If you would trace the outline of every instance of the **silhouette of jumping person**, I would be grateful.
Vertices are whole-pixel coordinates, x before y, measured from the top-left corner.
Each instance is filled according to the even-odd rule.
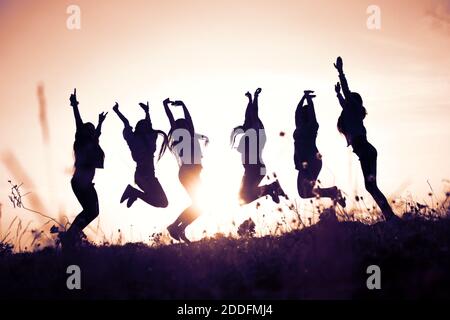
[[[343,62],[340,56],[334,65],[338,72],[340,81],[335,85],[335,89],[342,111],[337,124],[338,130],[345,136],[348,146],[352,146],[354,152],[359,158],[364,178],[366,190],[370,193],[381,210],[386,220],[399,219],[392,210],[386,198],[378,187],[376,178],[377,172],[377,151],[373,145],[368,142],[366,130],[364,126],[363,121],[366,116],[366,110],[363,105],[363,101],[361,97],[358,93],[350,91],[343,69]],[[343,95],[340,92],[342,87]]]
[[[315,188],[316,182],[322,168],[322,157],[316,145],[317,134],[319,127],[316,117],[313,100],[314,96],[314,91],[306,90],[297,107],[295,115],[295,120],[296,128],[293,135],[295,149],[294,158],[295,166],[298,171],[298,175],[297,184],[298,192],[301,198],[312,198],[317,196],[321,197],[330,198],[337,202],[344,208],[346,204],[340,190],[335,186],[327,188]],[[305,106],[305,100],[307,103]]]
[[[74,146],[75,164],[74,163],[75,170],[71,182],[72,189],[83,209],[75,219],[68,230],[62,235],[61,240],[63,247],[72,247],[76,245],[81,241],[82,231],[85,228],[99,215],[99,205],[97,193],[94,186],[93,179],[97,168],[102,169],[104,166],[104,153],[99,144],[99,139],[103,122],[105,120],[107,113],[100,113],[97,128],[90,122],[83,123],[79,110],[75,88],[73,93],[70,97],[70,103],[73,109],[76,125],[76,130]]]
[[[287,197],[276,178],[274,182],[267,185],[259,186],[266,173],[266,168],[262,158],[262,152],[266,142],[266,138],[264,126],[258,114],[258,100],[261,89],[259,88],[255,91],[253,101],[252,96],[248,91],[245,95],[248,99],[248,103],[245,114],[245,120],[243,125],[234,128],[231,135],[231,146],[235,147],[237,135],[242,135],[237,146],[238,153],[241,153],[241,159],[244,169],[244,175],[242,179],[239,195],[241,205],[248,204],[262,197],[270,196],[275,203],[280,203],[279,196]]]
[[[179,180],[191,198],[192,205],[185,209],[171,225],[167,228],[171,237],[177,240],[182,240],[188,243],[191,241],[185,236],[185,230],[200,214],[196,198],[196,193],[200,184],[200,176],[202,169],[202,154],[199,140],[204,140],[206,146],[208,142],[208,137],[196,133],[191,116],[186,106],[183,101],[172,101],[168,98],[163,102],[165,111],[170,123],[171,128],[169,134],[169,148],[176,157],[179,167]],[[170,105],[183,108],[184,118],[175,120],[169,106]]]
[[[153,129],[149,111],[149,105],[141,103],[139,104],[145,113],[145,118],[137,122],[134,131],[126,117],[120,111],[117,101],[113,108],[114,111],[122,121],[124,125],[123,136],[129,147],[133,159],[136,163],[135,182],[142,191],[135,188],[130,185],[127,186],[120,200],[120,204],[127,200],[127,208],[131,207],[136,200],[140,199],[149,204],[155,207],[164,208],[168,206],[168,201],[165,193],[159,181],[155,176],[154,157],[157,147],[157,139],[159,134],[164,139],[159,154],[158,161],[164,153],[168,143],[167,135],[162,131]]]

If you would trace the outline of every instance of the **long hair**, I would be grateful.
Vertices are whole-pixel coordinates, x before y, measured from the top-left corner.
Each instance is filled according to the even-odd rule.
[[[134,133],[136,135],[143,136],[144,138],[148,135],[156,134],[155,144],[156,143],[157,137],[161,136],[163,140],[161,146],[160,151],[159,151],[157,160],[159,161],[161,159],[165,152],[167,148],[168,144],[168,138],[166,134],[162,131],[160,130],[153,129],[152,125],[145,119],[141,120],[139,120],[136,125]]]
[[[236,138],[239,134],[246,131],[245,126],[243,125],[241,125],[234,128],[233,129],[230,136],[230,143],[232,149],[235,146]]]
[[[89,161],[87,162],[99,164],[103,162],[105,157],[104,152],[100,146],[99,142],[99,138],[96,131],[95,127],[91,122],[87,122],[76,132],[76,136],[75,141],[73,145],[75,164],[77,164],[81,161],[82,162]],[[83,154],[79,154],[80,150],[89,145],[95,147],[95,152],[91,153],[87,155]],[[85,155],[88,159],[82,159]]]
[[[347,99],[348,105],[347,107],[343,109],[338,119],[337,126],[340,133],[345,134],[347,133],[347,129],[345,127],[345,120],[346,114],[351,113],[357,117],[360,121],[364,120],[367,114],[367,110],[363,105],[363,101],[361,97],[358,93],[352,92],[351,93],[350,99]]]
[[[170,129],[168,136],[168,141],[167,146],[172,152],[174,151],[174,147],[180,143],[182,141],[178,141],[174,139],[173,135],[175,131],[179,129],[183,129],[189,132],[190,134],[190,138],[192,139],[196,139],[203,140],[205,144],[205,148],[209,143],[209,139],[207,136],[193,132],[190,130],[186,120],[184,119],[177,119],[174,126]]]
[[[169,141],[168,137],[166,133],[160,130],[154,130],[157,135],[161,136],[163,140],[161,146],[158,156],[158,161],[161,159],[167,149],[169,142]]]

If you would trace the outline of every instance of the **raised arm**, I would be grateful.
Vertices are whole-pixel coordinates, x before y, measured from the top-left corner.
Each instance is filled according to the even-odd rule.
[[[303,107],[305,99],[306,99],[306,97],[304,94],[301,99],[300,100],[300,101],[297,106],[297,108],[299,108]]]
[[[145,119],[148,123],[150,126],[151,127],[152,127],[151,118],[150,119],[149,108],[149,103],[147,100],[147,104],[141,103],[139,103],[139,105],[144,111],[146,115]]]
[[[77,102],[76,92],[76,88],[75,87],[73,94],[70,95],[70,103],[72,107],[74,114],[76,125],[77,130],[81,129],[81,128],[83,125],[83,121],[82,121],[78,106],[79,104],[78,100]]]
[[[130,124],[127,118],[120,112],[118,103],[116,102],[113,108],[113,111],[116,113],[123,123],[125,128],[131,128]]]
[[[178,100],[173,103],[173,104],[177,106],[181,106],[183,108],[184,116],[188,124],[190,130],[192,134],[195,134],[195,131],[193,122],[190,114],[184,102],[180,100]]]
[[[255,92],[253,100],[253,106],[251,110],[252,110],[252,115],[255,120],[258,119],[259,119],[259,104],[258,106],[259,99],[259,95],[261,92],[262,91],[261,88],[258,88]]]
[[[172,113],[170,109],[169,105],[171,102],[169,98],[168,98],[164,100],[163,103],[165,111],[170,123],[171,127],[173,127],[175,123],[175,121]]]
[[[350,96],[351,91],[350,91],[347,80],[344,73],[343,68],[343,62],[341,57],[338,57],[335,64],[334,65],[337,70],[338,70],[340,82],[341,84],[343,93],[345,98],[348,99]]]
[[[302,109],[304,105],[304,103],[306,99],[306,94],[304,94],[300,100],[300,101],[297,106],[295,114],[295,123],[297,128],[301,126],[301,115]]]
[[[345,100],[341,93],[341,87],[339,82],[335,85],[335,89],[337,96],[337,97],[342,108],[344,108],[346,104],[345,105]]]
[[[308,104],[307,110],[308,114],[308,118],[311,124],[312,123],[317,123],[316,115],[315,110],[313,99],[316,96],[307,95],[306,98],[306,100]]]
[[[99,114],[98,124],[96,128],[96,133],[97,137],[100,137],[101,133],[101,131],[102,125],[108,113],[108,112],[105,113],[103,112]]]

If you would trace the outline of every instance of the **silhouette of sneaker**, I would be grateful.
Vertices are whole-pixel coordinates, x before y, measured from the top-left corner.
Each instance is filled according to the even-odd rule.
[[[192,242],[186,237],[185,233],[185,229],[181,229],[179,235],[181,240],[185,241],[184,242],[189,244],[190,243]]]
[[[126,200],[130,198],[131,194],[132,194],[133,188],[131,185],[127,185],[127,186],[120,200],[120,203],[122,203]]]
[[[127,208],[130,208],[134,203],[137,199],[138,198],[137,195],[133,194],[129,196],[127,203]]]
[[[180,241],[180,231],[177,225],[172,224],[170,225],[169,225],[167,229],[169,233],[170,237],[178,241]]]
[[[345,208],[346,206],[346,199],[342,194],[341,190],[339,189],[337,189],[337,194],[335,200],[341,207]]]

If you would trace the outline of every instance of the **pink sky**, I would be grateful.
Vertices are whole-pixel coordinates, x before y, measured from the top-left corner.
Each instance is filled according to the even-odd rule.
[[[78,90],[81,110],[84,120],[96,121],[98,113],[109,110],[117,99],[133,123],[142,116],[136,103],[149,100],[155,127],[165,130],[169,127],[160,103],[168,96],[184,100],[190,109],[198,131],[211,137],[211,145],[205,157],[205,178],[210,184],[211,199],[234,201],[241,173],[239,157],[229,150],[227,142],[230,129],[242,122],[245,106],[244,92],[262,86],[261,115],[269,136],[264,158],[270,170],[278,173],[289,194],[296,195],[292,138],[294,109],[304,88],[317,91],[316,109],[320,127],[318,145],[324,159],[323,183],[340,185],[350,196],[364,193],[358,161],[346,146],[343,138],[336,130],[336,121],[340,111],[332,88],[338,77],[331,63],[337,55],[342,55],[351,88],[361,93],[369,114],[366,121],[369,139],[379,150],[379,179],[381,188],[389,195],[399,196],[411,193],[422,199],[428,191],[427,179],[438,192],[449,186],[441,180],[450,178],[449,151],[450,27],[450,1],[345,1],[210,1],[0,1],[0,153],[13,152],[34,184],[24,186],[42,201],[42,210],[55,217],[62,210],[72,219],[80,209],[69,185],[74,125],[67,98],[75,86]],[[128,210],[117,202],[124,188],[133,179],[133,163],[121,135],[121,123],[110,113],[105,123],[102,145],[106,153],[106,169],[97,173],[96,182],[100,198],[102,227],[108,234],[120,228],[131,238],[131,224],[137,230],[132,240],[147,239],[148,233],[164,228],[189,201],[177,179],[177,168],[172,156],[168,153],[156,169],[172,204],[165,211],[140,204]],[[3,205],[2,229],[16,215],[25,221],[37,217],[29,213],[12,209],[7,198],[9,190],[7,181],[15,175],[2,165],[0,171],[0,201]],[[39,119],[37,85],[44,84],[51,144],[44,146]],[[66,27],[66,7],[76,3],[81,9],[81,30],[70,31]],[[371,3],[381,7],[382,29],[377,31],[366,29],[367,8]],[[229,223],[228,212],[221,212],[198,222],[191,233],[200,232],[205,226]],[[227,210],[237,211],[229,215],[239,220],[247,217],[248,212],[228,203]],[[219,124],[211,126],[210,119],[220,119]],[[288,132],[284,139],[277,136],[280,131]]]

